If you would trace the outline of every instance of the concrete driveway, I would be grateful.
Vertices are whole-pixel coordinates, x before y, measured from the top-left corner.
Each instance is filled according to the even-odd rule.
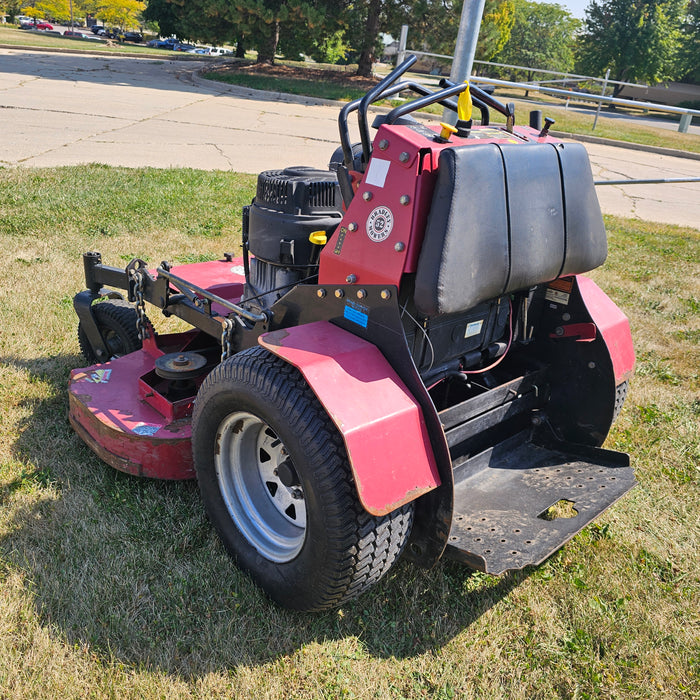
[[[38,52],[0,48],[0,164],[8,166],[54,166],[93,162],[121,166],[184,167],[230,170],[253,173],[295,164],[325,167],[338,144],[337,107],[302,99],[288,102],[277,96],[227,86],[198,78],[196,73],[206,63]],[[700,183],[598,187],[598,193],[604,212],[700,228]],[[596,144],[587,144],[596,179],[700,177],[700,161]]]

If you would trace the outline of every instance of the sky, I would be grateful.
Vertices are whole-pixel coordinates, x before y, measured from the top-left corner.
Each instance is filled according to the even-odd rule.
[[[561,2],[556,3],[561,5],[571,12],[572,15],[580,19],[584,19],[585,14],[585,10],[589,3],[589,0],[561,0]]]

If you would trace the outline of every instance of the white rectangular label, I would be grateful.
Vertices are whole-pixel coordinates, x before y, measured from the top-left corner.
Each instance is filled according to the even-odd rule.
[[[390,164],[390,161],[377,158],[372,158],[365,179],[365,184],[372,185],[380,188],[384,187]]]
[[[478,321],[472,322],[467,325],[464,337],[467,338],[477,335],[481,332],[482,324],[483,326],[483,319]]]
[[[550,288],[548,288],[545,296],[546,300],[560,304],[564,305],[568,305],[570,296],[570,294],[563,292]]]

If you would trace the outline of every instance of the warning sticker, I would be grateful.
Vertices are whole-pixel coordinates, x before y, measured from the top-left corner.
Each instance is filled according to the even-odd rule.
[[[570,299],[570,295],[573,288],[573,277],[554,279],[549,284],[545,296],[546,300],[557,304],[568,305]]]
[[[549,287],[546,292],[545,296],[546,300],[555,303],[564,305],[568,305],[570,297],[570,294]]]
[[[553,280],[548,284],[549,288],[568,293],[572,292],[573,284],[573,278],[561,278]]]
[[[483,320],[478,320],[480,321],[471,322],[467,325],[464,337],[467,338],[475,336],[480,334],[483,324]]]
[[[391,233],[394,223],[393,212],[387,207],[381,206],[374,209],[370,214],[366,223],[366,231],[369,238],[375,242],[381,242],[387,239]]]
[[[350,301],[349,301],[344,310],[344,318],[349,320],[364,328],[367,328],[368,322],[368,308]]]
[[[94,383],[107,383],[109,382],[112,371],[111,369],[102,369],[100,370],[96,370],[90,373],[86,378],[87,381]]]

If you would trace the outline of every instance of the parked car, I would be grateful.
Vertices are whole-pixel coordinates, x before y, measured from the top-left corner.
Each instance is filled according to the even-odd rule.
[[[177,39],[171,37],[166,39],[155,39],[147,42],[146,46],[157,48],[164,49],[172,50],[178,43]]]
[[[91,38],[87,36],[87,35],[80,31],[71,30],[67,30],[63,32],[64,37],[65,36],[79,38]]]
[[[42,22],[35,25],[36,29],[44,31],[48,30],[52,30],[54,29],[53,25],[52,25],[47,22]]]
[[[196,49],[197,47],[194,45],[186,43],[176,43],[173,47],[173,51],[186,52]]]
[[[91,32],[92,30],[93,34],[98,35],[102,32],[106,31],[106,29],[104,26],[95,24],[91,28]]]
[[[207,49],[207,55],[215,56],[219,56],[228,54],[232,54],[233,52],[232,50],[219,47],[211,47]]]
[[[128,31],[123,33],[123,39],[126,41],[137,43],[141,42],[143,39],[142,33],[133,31]]]

